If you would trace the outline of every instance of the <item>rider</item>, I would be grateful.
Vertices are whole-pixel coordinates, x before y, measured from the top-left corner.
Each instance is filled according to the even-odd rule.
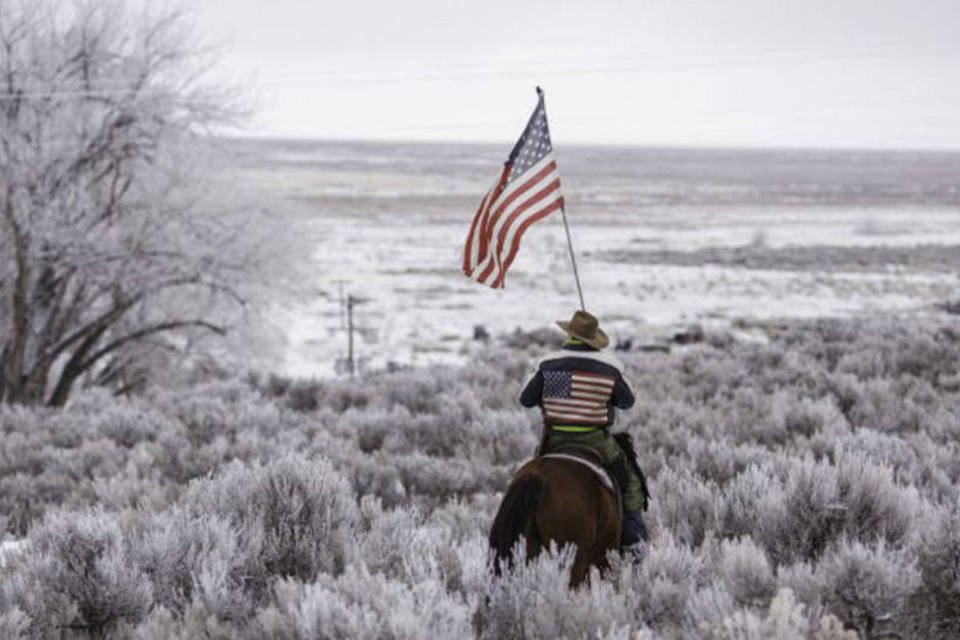
[[[549,354],[543,358],[521,393],[520,402],[525,407],[539,406],[544,420],[544,440],[539,453],[543,454],[569,447],[585,448],[594,452],[606,467],[620,465],[626,472],[622,488],[623,515],[621,537],[621,550],[637,558],[642,557],[645,548],[646,530],[641,517],[647,501],[645,486],[635,467],[609,432],[615,416],[614,408],[627,409],[634,405],[635,397],[624,376],[623,366],[618,359],[600,351],[609,344],[608,336],[599,328],[597,319],[587,311],[576,311],[569,322],[560,321],[556,323],[569,335],[561,350]]]

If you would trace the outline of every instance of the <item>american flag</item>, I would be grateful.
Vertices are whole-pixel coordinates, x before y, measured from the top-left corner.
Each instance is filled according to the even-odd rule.
[[[542,404],[545,418],[554,424],[565,423],[605,425],[609,419],[609,409],[608,404],[611,398],[615,382],[613,377],[600,374],[572,371],[543,371]]]
[[[483,198],[473,220],[465,245],[462,269],[468,277],[495,288],[503,288],[505,276],[517,254],[522,236],[530,226],[563,206],[559,175],[550,139],[543,94],[538,86],[538,103],[523,133],[511,152],[496,182]]]

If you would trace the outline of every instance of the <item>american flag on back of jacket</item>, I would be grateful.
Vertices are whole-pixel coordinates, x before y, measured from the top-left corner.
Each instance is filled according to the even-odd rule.
[[[610,409],[609,404],[616,380],[611,376],[593,373],[576,371],[548,371],[543,372],[542,408],[545,420],[550,424],[564,423],[606,425],[610,419],[609,413]]]
[[[463,259],[463,271],[468,277],[494,288],[503,288],[506,274],[517,254],[522,236],[530,226],[563,206],[559,175],[550,138],[542,90],[538,87],[538,103],[523,133],[511,152],[498,179],[482,200],[473,220],[466,242]]]

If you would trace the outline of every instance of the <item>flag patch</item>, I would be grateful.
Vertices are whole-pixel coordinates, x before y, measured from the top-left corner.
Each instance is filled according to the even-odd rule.
[[[543,385],[542,400],[545,417],[553,423],[571,422],[578,424],[592,424],[605,425],[609,420],[609,404],[616,380],[611,376],[574,371],[543,371]]]

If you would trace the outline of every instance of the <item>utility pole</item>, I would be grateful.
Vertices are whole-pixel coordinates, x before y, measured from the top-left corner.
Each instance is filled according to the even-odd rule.
[[[367,298],[363,298],[348,294],[346,298],[348,344],[347,370],[352,378],[357,370],[354,352],[354,333],[353,310],[356,305],[362,304],[371,301]]]
[[[339,279],[334,281],[338,286],[339,294],[339,312],[340,328],[341,330],[345,329],[345,322],[344,311],[345,305],[344,290],[344,286],[348,281],[343,279]]]
[[[348,347],[348,370],[351,377],[354,377],[355,372],[354,355],[353,326],[353,307],[355,300],[352,294],[348,294],[347,299],[347,315]]]

